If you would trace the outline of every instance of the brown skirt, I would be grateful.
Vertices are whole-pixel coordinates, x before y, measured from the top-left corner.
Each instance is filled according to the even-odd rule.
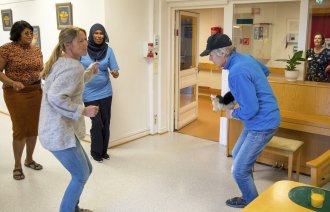
[[[40,84],[35,84],[31,85],[25,85],[25,88],[19,91],[14,90],[12,87],[3,87],[4,99],[10,115],[12,121],[13,139],[20,140],[29,137],[33,137],[38,135],[38,128],[40,108],[42,95],[42,90]]]

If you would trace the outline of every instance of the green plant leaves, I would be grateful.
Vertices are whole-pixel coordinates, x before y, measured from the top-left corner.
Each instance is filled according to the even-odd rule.
[[[284,62],[288,63],[286,65],[286,70],[290,71],[294,71],[295,70],[297,65],[301,64],[302,63],[298,61],[306,61],[306,59],[302,57],[303,53],[303,51],[298,51],[294,53],[292,57],[289,56],[289,59],[278,59],[274,61],[278,61]]]

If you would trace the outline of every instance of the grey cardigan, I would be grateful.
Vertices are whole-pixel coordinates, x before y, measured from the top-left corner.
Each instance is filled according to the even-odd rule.
[[[41,105],[39,123],[39,140],[44,148],[50,151],[55,151],[62,150],[76,146],[76,140],[75,136],[82,140],[85,135],[85,125],[84,118],[82,114],[84,107],[82,100],[82,93],[84,89],[84,84],[95,75],[89,70],[85,71],[79,60],[68,58],[60,57],[53,65],[50,72],[45,81]]]

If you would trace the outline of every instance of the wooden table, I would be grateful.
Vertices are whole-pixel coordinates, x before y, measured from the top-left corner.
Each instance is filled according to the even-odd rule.
[[[294,181],[282,180],[284,181],[279,181],[275,183],[263,192],[254,200],[246,207],[241,211],[246,212],[261,212],[265,211],[270,212],[283,212],[287,211],[294,212],[309,212],[314,211],[306,208],[305,208],[291,201],[288,195],[289,191],[293,188],[299,186],[311,186],[306,184],[300,183]]]

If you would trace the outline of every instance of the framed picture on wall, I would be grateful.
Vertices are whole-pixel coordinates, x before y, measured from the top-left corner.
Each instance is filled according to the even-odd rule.
[[[41,47],[41,41],[40,34],[40,30],[39,26],[33,26],[33,37],[32,44],[38,46],[40,49]]]
[[[4,32],[5,31],[10,31],[11,28],[13,24],[12,14],[12,10],[11,9],[7,9],[5,10],[1,10],[1,15],[3,27]]]
[[[330,49],[330,38],[325,38],[325,47],[329,49]]]
[[[57,28],[60,29],[64,28],[67,26],[72,26],[73,24],[72,9],[72,5],[69,1],[68,3],[60,3],[56,4],[56,8],[57,24]]]

